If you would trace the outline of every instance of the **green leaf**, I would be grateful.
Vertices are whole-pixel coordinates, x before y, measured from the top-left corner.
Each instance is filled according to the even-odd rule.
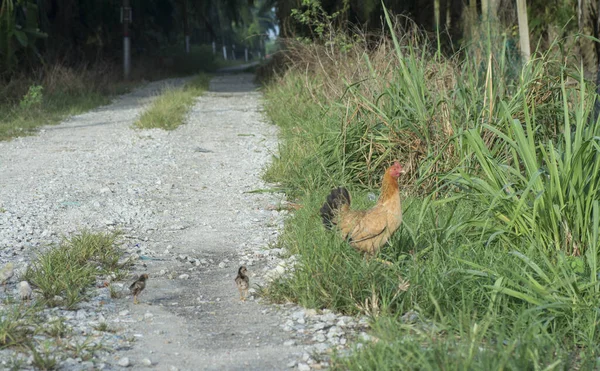
[[[24,32],[20,30],[14,30],[13,34],[17,40],[23,47],[27,47],[28,45],[28,38],[25,32]]]

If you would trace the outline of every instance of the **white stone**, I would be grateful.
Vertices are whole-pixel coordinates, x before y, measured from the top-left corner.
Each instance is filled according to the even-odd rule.
[[[152,361],[151,360],[147,358],[143,358],[141,361],[141,364],[146,366],[150,366],[152,365]]]
[[[130,361],[128,357],[122,357],[117,363],[119,366],[124,367],[129,367],[131,365]]]

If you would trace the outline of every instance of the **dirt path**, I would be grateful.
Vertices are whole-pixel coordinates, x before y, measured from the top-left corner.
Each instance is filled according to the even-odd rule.
[[[243,192],[266,187],[259,177],[274,146],[275,129],[264,123],[260,110],[260,94],[254,91],[251,75],[224,75],[212,80],[210,92],[201,98],[190,114],[190,123],[174,133],[180,146],[197,151],[198,155],[185,161],[175,160],[180,169],[187,169],[176,189],[186,189],[167,196],[163,202],[169,206],[167,215],[176,215],[186,229],[176,229],[163,239],[163,246],[173,245],[177,259],[149,263],[148,271],[152,278],[141,305],[125,304],[135,317],[151,313],[150,320],[132,322],[131,327],[137,338],[134,348],[123,355],[133,359],[145,358],[183,370],[272,370],[285,369],[287,364],[298,356],[299,350],[283,345],[289,334],[280,329],[281,318],[270,308],[254,301],[240,302],[233,280],[242,255],[251,256],[275,236],[274,226],[268,227],[272,209],[279,201],[275,197]],[[206,266],[188,273],[187,268],[196,264],[183,263],[179,255],[211,262]],[[160,270],[167,270],[175,278],[182,274],[190,274],[190,279],[169,279],[168,274],[160,275]],[[260,270],[266,265],[256,258],[256,264],[248,267],[253,272]]]
[[[93,363],[100,369],[121,369],[120,364],[131,369],[190,370],[282,370],[303,355],[302,347],[288,341],[292,334],[281,329],[283,319],[276,308],[253,299],[241,304],[233,280],[240,263],[247,264],[254,285],[281,261],[276,250],[265,250],[276,238],[285,213],[277,211],[283,196],[269,193],[246,193],[253,190],[268,188],[260,176],[277,145],[276,128],[266,122],[261,110],[261,97],[248,74],[220,75],[212,81],[210,91],[198,99],[185,125],[172,132],[158,130],[138,131],[130,127],[151,97],[164,87],[164,83],[155,83],[116,100],[113,104],[73,118],[60,125],[45,128],[38,135],[0,143],[0,263],[16,261],[21,273],[37,247],[58,241],[61,235],[87,228],[97,230],[118,229],[124,232],[125,247],[135,258],[134,274],[148,273],[151,277],[138,305],[133,305],[129,296],[112,300],[104,293],[101,300],[94,299],[70,318],[71,324],[92,333],[92,324],[105,319],[118,330],[115,342],[108,346],[120,349]],[[63,362],[63,369],[75,370],[88,369],[89,363],[76,359]],[[129,282],[115,284],[125,293]],[[170,80],[169,84],[180,85],[184,80]]]

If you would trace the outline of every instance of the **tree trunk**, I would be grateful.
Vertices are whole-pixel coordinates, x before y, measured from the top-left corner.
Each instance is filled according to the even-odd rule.
[[[525,63],[529,63],[531,53],[530,46],[527,11],[526,0],[517,0],[517,11],[519,31],[520,44],[522,56]]]
[[[439,0],[439,22],[440,30],[445,31],[448,25],[448,0]]]
[[[464,5],[462,0],[450,0],[450,33],[453,43],[458,43],[462,37],[462,23],[461,21]]]

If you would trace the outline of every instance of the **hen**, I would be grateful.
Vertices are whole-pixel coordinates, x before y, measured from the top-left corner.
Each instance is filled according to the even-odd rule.
[[[327,229],[332,229],[335,224],[343,238],[349,242],[351,246],[361,251],[373,254],[379,250],[398,229],[402,221],[402,211],[398,183],[398,179],[405,171],[400,163],[396,162],[386,170],[383,178],[380,195],[375,206],[367,210],[354,210],[350,208],[351,200],[349,192],[343,187],[336,188],[330,193],[320,211],[323,223]]]
[[[137,296],[143,291],[146,285],[146,281],[149,277],[148,274],[141,274],[137,280],[133,282],[129,288],[134,297],[134,304],[138,304]]]

